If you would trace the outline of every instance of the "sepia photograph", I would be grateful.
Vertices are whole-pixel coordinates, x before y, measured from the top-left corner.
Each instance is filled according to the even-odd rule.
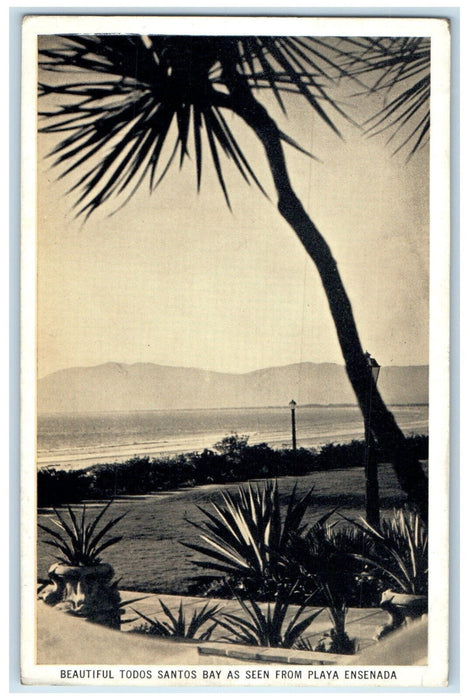
[[[448,683],[449,368],[449,23],[442,19],[52,16],[26,16],[23,25],[22,162],[22,619],[21,624],[22,682],[27,685],[181,687],[432,687]]]

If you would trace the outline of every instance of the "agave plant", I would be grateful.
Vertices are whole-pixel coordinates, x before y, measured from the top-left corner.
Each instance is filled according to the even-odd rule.
[[[298,536],[307,528],[303,522],[307,509],[312,501],[312,490],[300,499],[296,497],[296,486],[290,495],[284,517],[282,515],[277,482],[267,482],[261,487],[250,484],[239,488],[237,495],[233,496],[226,492],[222,492],[223,505],[212,504],[214,514],[199,506],[200,511],[208,518],[208,522],[201,524],[190,522],[202,532],[201,536],[206,545],[183,543],[187,547],[203,555],[204,559],[195,561],[199,566],[220,572],[226,576],[249,581],[264,582],[281,580],[289,543],[294,536]]]
[[[151,618],[136,610],[134,610],[139,617],[145,621],[146,625],[136,631],[152,635],[163,637],[173,637],[205,641],[209,640],[218,622],[216,621],[199,634],[201,628],[209,622],[215,619],[220,607],[216,606],[209,607],[209,603],[199,610],[195,610],[189,623],[187,622],[182,601],[180,603],[177,618],[160,598],[159,600],[160,605],[167,620],[162,620],[155,618]]]
[[[428,535],[426,527],[418,513],[405,509],[395,509],[391,518],[383,518],[381,523],[380,530],[374,528],[362,518],[358,521],[352,521],[356,527],[368,536],[374,542],[374,552],[369,555],[355,554],[350,555],[367,566],[369,571],[399,592],[410,594],[427,594],[428,576]]]
[[[273,605],[268,602],[266,615],[254,600],[244,601],[237,596],[237,600],[245,613],[245,617],[232,614],[225,614],[223,619],[218,621],[219,625],[227,630],[231,635],[223,638],[225,641],[256,646],[291,648],[302,639],[302,635],[310,625],[322,612],[323,608],[316,609],[305,616],[306,605],[300,606],[287,623],[286,618],[291,609],[289,599],[291,595],[279,596]],[[290,595],[294,592],[292,588]]]
[[[91,521],[86,522],[86,506],[83,505],[81,516],[77,516],[70,506],[66,506],[71,522],[66,521],[55,507],[54,512],[57,519],[54,523],[61,529],[55,530],[42,524],[38,524],[40,528],[53,538],[42,541],[58,550],[62,553],[58,558],[59,562],[73,566],[92,566],[101,563],[99,555],[106,549],[120,541],[123,536],[115,536],[104,539],[109,531],[127,514],[125,513],[111,520],[97,528],[104,515],[113,501],[109,501],[105,506]]]

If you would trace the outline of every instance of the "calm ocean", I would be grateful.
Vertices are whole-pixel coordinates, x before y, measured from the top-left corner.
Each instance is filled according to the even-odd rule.
[[[135,455],[177,454],[212,447],[215,442],[232,433],[244,434],[250,436],[250,444],[265,442],[275,448],[291,446],[291,417],[289,408],[271,408],[119,412],[75,414],[43,414],[38,416],[38,467],[57,466],[68,468],[78,468],[98,463],[130,458]],[[331,442],[344,442],[363,438],[363,420],[356,406],[317,406],[303,407],[299,406],[296,411],[297,442],[299,447],[312,447]],[[406,434],[428,433],[428,406],[417,405],[392,408],[399,425]]]

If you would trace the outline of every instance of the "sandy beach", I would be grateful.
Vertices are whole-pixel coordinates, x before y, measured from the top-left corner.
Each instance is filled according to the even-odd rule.
[[[81,436],[77,431],[68,442],[65,434],[61,444],[54,445],[47,449],[39,447],[37,455],[37,468],[51,467],[63,469],[74,469],[85,468],[96,464],[120,462],[130,459],[135,456],[163,457],[210,449],[225,436],[234,432],[249,435],[249,444],[266,443],[274,449],[291,448],[291,429],[288,421],[280,428],[276,423],[259,425],[253,421],[252,429],[229,424],[223,427],[195,431],[187,430],[172,435],[169,430],[159,437],[151,432],[143,438],[137,434],[126,434],[124,425],[121,433],[115,432],[108,437],[108,444],[103,440],[101,444],[91,444],[85,429]],[[336,426],[333,420],[323,424],[313,416],[306,420],[304,410],[297,424],[297,444],[299,448],[314,449],[331,442],[338,443],[346,443],[356,439],[361,440],[365,436],[361,422],[355,418],[348,423],[340,420]],[[428,433],[428,418],[420,412],[402,408],[399,417],[399,425],[406,434]],[[88,424],[87,429],[91,431],[92,425]],[[77,435],[82,439],[76,440]]]

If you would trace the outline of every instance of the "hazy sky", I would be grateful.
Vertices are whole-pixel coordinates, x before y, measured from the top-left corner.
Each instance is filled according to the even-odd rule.
[[[295,235],[277,212],[270,176],[261,147],[242,124],[233,118],[230,122],[254,168],[272,198],[270,202],[253,186],[249,187],[227,162],[226,174],[233,211],[228,210],[206,153],[201,192],[197,195],[194,162],[186,162],[181,172],[175,165],[151,197],[146,182],[124,208],[111,217],[108,210],[98,210],[85,224],[70,212],[75,196],[64,194],[74,179],[57,182],[58,173],[43,157],[56,142],[57,136],[39,136],[38,263],[38,376],[63,368],[107,362],[150,362],[236,372],[303,361],[343,362],[319,276]],[[421,152],[406,165],[404,156],[391,157],[392,148],[385,145],[385,138],[366,139],[356,130],[343,124],[345,142],[326,129],[304,103],[293,101],[281,127],[322,160],[317,162],[286,147],[292,183],[309,214],[331,246],[350,297],[363,345],[384,365],[423,364],[428,362],[428,193],[427,150]],[[266,102],[273,114],[280,116],[273,103]]]

